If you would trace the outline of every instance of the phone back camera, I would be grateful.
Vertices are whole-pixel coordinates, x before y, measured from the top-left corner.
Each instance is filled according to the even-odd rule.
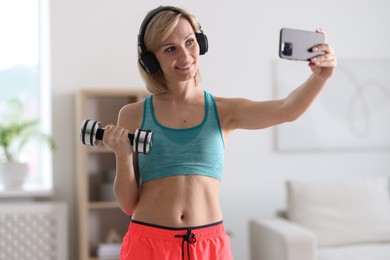
[[[293,44],[290,42],[283,42],[282,49],[282,54],[285,56],[292,56],[293,52]]]

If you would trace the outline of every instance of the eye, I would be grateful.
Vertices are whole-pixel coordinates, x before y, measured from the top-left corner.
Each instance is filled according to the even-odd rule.
[[[171,47],[167,47],[165,50],[165,52],[170,53],[174,51],[175,51],[176,48],[173,46],[169,46]]]
[[[186,42],[186,46],[192,46],[194,44],[195,40],[192,38],[188,39]]]

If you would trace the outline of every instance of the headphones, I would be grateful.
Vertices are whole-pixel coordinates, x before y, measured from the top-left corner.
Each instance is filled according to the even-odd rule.
[[[154,9],[149,12],[142,23],[139,31],[138,38],[138,50],[140,55],[139,62],[141,66],[147,73],[152,74],[158,71],[160,67],[160,65],[157,59],[154,54],[148,51],[144,41],[145,32],[148,25],[154,16],[163,11],[169,10],[177,13],[181,13],[177,8],[170,6],[161,6]],[[208,50],[208,40],[202,29],[200,27],[200,32],[195,32],[196,39],[198,43],[200,51],[199,55],[204,55]]]

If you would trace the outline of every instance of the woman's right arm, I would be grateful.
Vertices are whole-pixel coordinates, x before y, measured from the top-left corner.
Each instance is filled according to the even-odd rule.
[[[117,126],[110,125],[105,127],[105,130],[103,140],[104,145],[109,148],[114,152],[116,159],[116,176],[113,187],[115,196],[121,208],[126,214],[131,215],[134,211],[139,199],[139,191],[134,162],[134,155],[132,146],[128,137],[129,132],[134,132],[141,122],[136,118],[142,118],[142,114],[138,114],[138,104],[132,104],[123,107],[119,113]]]

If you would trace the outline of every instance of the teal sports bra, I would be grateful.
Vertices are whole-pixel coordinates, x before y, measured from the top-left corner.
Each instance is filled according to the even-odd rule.
[[[147,97],[144,102],[144,113],[141,129],[153,130],[153,144],[148,155],[138,153],[138,163],[139,171],[142,182],[147,182],[152,180],[170,176],[185,175],[199,175],[211,177],[221,181],[222,173],[224,162],[224,143],[219,121],[217,107],[213,96],[204,90],[205,104],[205,113],[203,121],[196,127],[179,129],[166,127],[160,124],[156,119],[153,106],[153,96]]]

